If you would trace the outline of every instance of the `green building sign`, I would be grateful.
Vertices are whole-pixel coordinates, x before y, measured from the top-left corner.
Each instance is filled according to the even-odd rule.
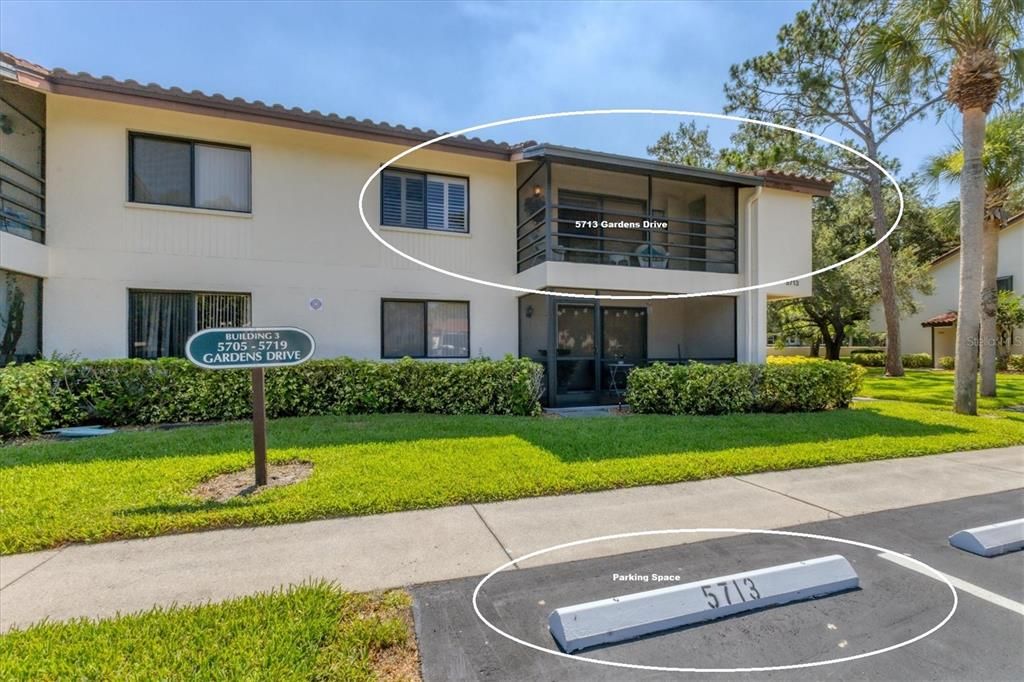
[[[273,327],[269,328],[216,328],[200,331],[188,339],[186,346],[186,356],[193,363],[206,369],[228,369],[287,366],[300,364],[311,358],[315,349],[314,339],[307,331],[291,327]]]

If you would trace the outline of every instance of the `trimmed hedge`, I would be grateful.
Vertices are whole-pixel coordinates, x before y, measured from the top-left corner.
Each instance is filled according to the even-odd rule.
[[[940,369],[947,370],[951,370],[955,369],[955,361],[954,357],[948,356],[944,356],[939,359],[938,365]]]
[[[791,412],[829,410],[847,407],[859,389],[866,369],[848,363],[803,358],[771,361],[763,365],[734,364],[710,365],[695,363],[680,365],[655,364],[649,367],[635,369],[629,375],[627,399],[633,411],[641,413],[684,414],[720,414],[736,412]]]
[[[867,352],[863,353],[851,354],[850,360],[854,363],[866,367],[884,367],[886,363],[886,357],[885,353],[877,352]],[[926,353],[902,355],[901,361],[904,368],[932,368],[932,359],[930,354]]]
[[[0,438],[36,434],[49,428],[87,423],[127,425],[242,419],[251,415],[250,371],[246,370],[203,370],[182,359],[168,358],[156,360],[43,361],[0,368]],[[396,362],[379,362],[348,359],[315,360],[293,367],[268,369],[266,376],[267,413],[269,417],[394,412],[422,412],[444,414],[470,414],[535,415],[539,413],[543,368],[533,361],[508,357],[499,361],[476,359],[461,363],[425,362],[406,359]]]
[[[1017,372],[1024,372],[1024,354],[1010,355],[1007,361],[1007,367],[1008,371]]]

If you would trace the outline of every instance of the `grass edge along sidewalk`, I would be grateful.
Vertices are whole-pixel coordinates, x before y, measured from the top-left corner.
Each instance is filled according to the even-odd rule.
[[[345,592],[328,583],[316,582],[213,604],[153,609],[149,611],[99,620],[81,619],[63,623],[43,623],[0,635],[0,670],[10,679],[243,679],[252,680],[304,679],[357,681],[382,680],[420,680],[419,661],[408,593],[399,590],[367,594]]]
[[[269,431],[271,462],[312,461],[312,475],[304,482],[221,503],[198,500],[190,494],[194,486],[219,474],[251,467],[250,433],[245,422],[164,431],[137,431],[77,442],[38,442],[0,449],[0,553],[9,554],[59,546],[71,542],[95,542],[216,528],[261,525],[659,484],[833,464],[1024,444],[1024,415],[1002,410],[977,417],[956,416],[943,408],[909,402],[870,401],[847,410],[792,414],[740,414],[711,417],[636,415],[619,418],[562,419],[480,416],[382,415],[292,418],[274,421]]]

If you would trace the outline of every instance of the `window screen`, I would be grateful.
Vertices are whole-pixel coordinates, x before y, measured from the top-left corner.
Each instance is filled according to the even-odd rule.
[[[191,143],[143,137],[134,137],[132,141],[132,200],[139,202],[183,206],[191,206]]]

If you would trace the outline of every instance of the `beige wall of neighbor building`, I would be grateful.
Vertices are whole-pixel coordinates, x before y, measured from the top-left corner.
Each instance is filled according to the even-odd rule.
[[[900,319],[902,353],[932,353],[932,327],[922,327],[923,322],[947,313],[956,311],[958,306],[959,286],[960,253],[958,249],[934,261],[931,270],[934,289],[930,295],[918,294],[915,298],[919,311]],[[997,277],[1013,277],[1013,290],[1018,295],[1024,295],[1024,214],[1016,216],[1000,233]],[[943,357],[953,357],[955,353],[955,326],[949,327],[935,327],[935,344],[933,361],[937,363]],[[871,323],[873,331],[884,332],[884,315],[879,304],[872,308]],[[1015,339],[1018,345],[1013,353],[1024,353],[1024,328],[1015,332]]]

